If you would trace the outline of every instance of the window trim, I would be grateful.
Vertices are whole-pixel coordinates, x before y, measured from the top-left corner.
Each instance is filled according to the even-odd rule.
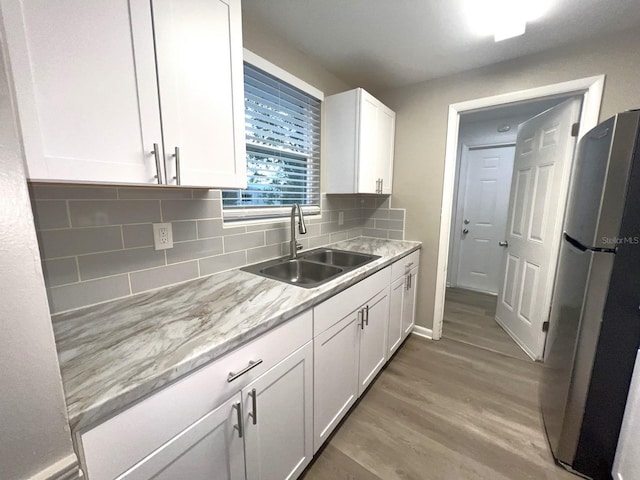
[[[235,208],[226,210],[222,208],[223,223],[230,226],[235,225],[246,225],[254,223],[259,223],[285,221],[291,210],[291,206],[273,206],[271,207],[254,207],[249,209]],[[243,60],[253,66],[258,68],[282,81],[287,83],[322,102],[325,96],[323,92],[310,84],[245,48],[244,47],[243,52]],[[311,205],[309,206],[302,206],[303,214],[310,216],[319,216],[321,213],[321,205]],[[320,191],[320,203],[322,203],[322,195]],[[322,136],[322,121],[320,135]]]

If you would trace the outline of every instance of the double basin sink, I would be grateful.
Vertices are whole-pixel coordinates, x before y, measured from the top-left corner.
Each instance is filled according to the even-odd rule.
[[[321,285],[347,272],[380,258],[380,256],[345,251],[325,248],[321,248],[298,254],[298,258],[294,259],[287,257],[281,258],[243,267],[241,270],[306,288],[313,288]]]

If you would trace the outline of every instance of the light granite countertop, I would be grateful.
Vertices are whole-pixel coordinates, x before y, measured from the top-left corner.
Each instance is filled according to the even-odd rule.
[[[317,288],[305,289],[236,269],[161,289],[53,316],[53,324],[71,428],[74,432],[96,424],[178,378],[234,349],[387,266],[422,246],[419,242],[384,240],[361,237],[330,245],[331,248],[374,254],[382,257],[347,273]]]

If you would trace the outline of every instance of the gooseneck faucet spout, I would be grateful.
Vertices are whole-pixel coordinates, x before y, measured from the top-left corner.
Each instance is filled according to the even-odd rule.
[[[299,219],[298,222],[298,229],[300,234],[306,234],[307,231],[302,210],[299,204],[294,204],[291,210],[291,228],[290,251],[290,259],[296,259],[298,250],[302,249],[303,245],[296,241],[295,222],[296,210],[297,210]]]

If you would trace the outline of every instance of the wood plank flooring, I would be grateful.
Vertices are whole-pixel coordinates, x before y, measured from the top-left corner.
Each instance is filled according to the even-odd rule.
[[[541,365],[530,360],[445,337],[437,342],[411,336],[398,352],[334,434],[302,477],[306,480],[572,480],[579,479],[554,464],[547,444],[539,411],[538,388]]]
[[[443,337],[484,348],[516,358],[527,360],[531,359],[500,326],[495,320],[495,316],[497,297],[492,295],[458,288],[447,288],[445,299],[445,304],[443,328]]]

